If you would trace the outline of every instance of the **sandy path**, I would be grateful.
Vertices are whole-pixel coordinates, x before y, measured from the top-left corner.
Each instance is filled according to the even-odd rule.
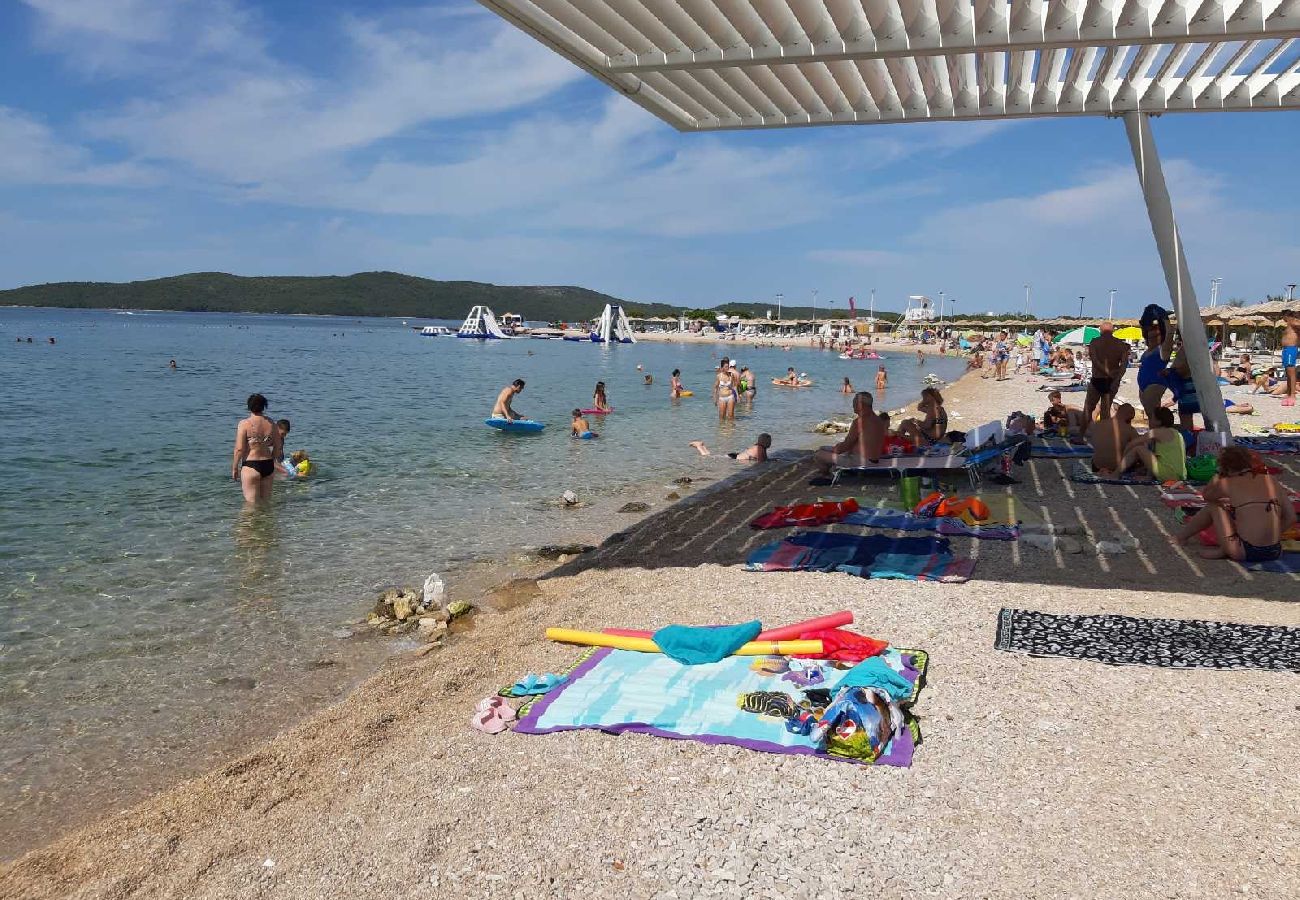
[[[882,896],[1203,896],[1225,892],[1289,898],[1300,890],[1300,780],[1295,777],[1294,748],[1300,740],[1300,675],[1291,673],[1179,671],[1016,656],[992,650],[996,613],[1002,606],[1300,625],[1296,580],[1188,558],[1165,540],[1173,518],[1144,489],[1073,485],[1053,459],[1018,470],[1022,483],[1005,488],[1050,521],[1074,521],[1099,536],[1127,528],[1141,546],[1120,557],[1045,554],[1022,545],[954,539],[955,550],[978,555],[976,579],[964,585],[871,582],[840,575],[746,573],[735,566],[753,546],[774,537],[743,527],[749,518],[779,501],[851,495],[877,500],[894,494],[889,483],[851,483],[834,492],[806,487],[806,464],[776,465],[748,484],[689,499],[641,522],[538,583],[536,599],[481,616],[472,632],[427,658],[395,664],[333,708],[241,759],[0,869],[0,897],[207,897],[662,896],[839,896],[867,888]],[[752,617],[778,623],[840,608],[852,608],[863,631],[932,653],[929,683],[917,707],[925,739],[910,770],[872,769],[631,735],[482,736],[465,726],[473,702],[525,671],[561,668],[575,651],[543,641],[544,626],[655,625]],[[1034,392],[1028,380],[998,385],[968,379],[951,390],[951,409],[971,418]]]

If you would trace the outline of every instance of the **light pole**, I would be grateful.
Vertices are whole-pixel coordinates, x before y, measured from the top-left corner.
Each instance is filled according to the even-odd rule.
[[[778,329],[782,315],[781,311],[783,298],[783,294],[778,292],[775,296],[778,308],[778,314],[777,318],[778,322]]]
[[[816,307],[817,291],[815,288],[812,292],[812,320],[815,324],[816,318]]]
[[[1031,292],[1031,283],[1024,283],[1025,297],[1025,312],[1027,316],[1030,314]]]
[[[944,317],[944,291],[939,291],[940,307],[940,321],[939,326],[941,331],[942,329]]]
[[[1079,309],[1079,318],[1083,318],[1083,307],[1085,298],[1082,294],[1079,297],[1080,304]]]
[[[1117,289],[1109,289],[1109,299],[1108,320],[1113,320],[1114,299]]]
[[[1288,292],[1286,300],[1291,301],[1294,299],[1294,291],[1297,285],[1293,283],[1287,285],[1287,290]]]
[[[1219,293],[1219,289],[1222,279],[1217,277],[1211,279],[1210,306],[1213,307],[1217,306],[1217,302]]]

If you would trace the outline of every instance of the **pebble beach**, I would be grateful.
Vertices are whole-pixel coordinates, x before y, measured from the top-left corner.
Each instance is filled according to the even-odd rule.
[[[1148,488],[1071,483],[1071,460],[1035,459],[1012,473],[1018,484],[982,487],[983,494],[1008,493],[1045,522],[1075,526],[1078,553],[982,540],[960,543],[978,564],[966,584],[871,581],[840,574],[748,572],[740,564],[769,535],[748,529],[748,520],[780,503],[851,497],[874,503],[897,493],[888,482],[844,481],[832,488],[807,486],[813,467],[798,453],[663,506],[540,577],[517,580],[482,598],[469,623],[430,652],[403,655],[330,708],[215,769],[0,867],[0,896],[29,898],[456,897],[619,895],[633,897],[834,897],[869,890],[886,897],[1209,896],[1293,897],[1300,889],[1300,781],[1294,774],[1294,748],[1300,741],[1300,683],[1292,672],[1182,670],[1027,657],[993,649],[997,616],[1002,607],[1300,626],[1295,576],[1249,572],[1232,563],[1202,560],[1168,540],[1175,521]],[[632,734],[481,735],[466,724],[474,703],[527,672],[563,670],[578,650],[544,640],[544,628],[656,627],[749,619],[785,623],[843,608],[856,614],[855,630],[931,654],[927,684],[914,708],[924,737],[910,769],[873,768]],[[1000,383],[971,374],[944,391],[955,430],[1047,406],[1039,381],[1022,375]],[[1256,425],[1292,419],[1276,400],[1257,400]],[[1116,557],[1097,552],[1096,543],[1122,535],[1134,549]],[[1293,457],[1279,457],[1285,483],[1300,487]]]

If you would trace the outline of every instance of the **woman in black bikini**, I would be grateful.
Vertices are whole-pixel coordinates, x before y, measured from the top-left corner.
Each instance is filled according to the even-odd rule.
[[[943,407],[944,399],[936,388],[924,388],[917,410],[925,414],[925,419],[919,423],[915,418],[906,419],[898,428],[898,435],[912,441],[920,448],[927,447],[943,439],[948,430],[948,416]]]
[[[1241,562],[1259,562],[1279,559],[1281,552],[1281,535],[1296,523],[1295,503],[1278,482],[1266,473],[1256,471],[1251,455],[1244,448],[1228,447],[1220,453],[1218,465],[1219,475],[1202,491],[1207,506],[1187,520],[1177,536],[1177,541],[1182,545],[1212,524],[1218,540],[1218,547],[1202,547],[1200,556],[1210,559],[1228,558]]]
[[[267,404],[266,398],[259,393],[248,397],[247,405],[250,415],[239,423],[236,434],[231,478],[240,481],[245,500],[250,503],[270,498],[272,490],[276,462],[283,454],[282,438],[276,424],[264,414]]]

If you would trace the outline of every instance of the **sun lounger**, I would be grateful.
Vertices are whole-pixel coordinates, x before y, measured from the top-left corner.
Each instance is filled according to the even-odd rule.
[[[937,476],[944,473],[967,473],[972,489],[978,488],[982,469],[1003,454],[1007,448],[999,445],[968,454],[952,451],[942,454],[883,457],[878,461],[859,466],[833,468],[831,475],[833,485],[845,472],[866,475],[892,475],[900,478],[912,476]]]

